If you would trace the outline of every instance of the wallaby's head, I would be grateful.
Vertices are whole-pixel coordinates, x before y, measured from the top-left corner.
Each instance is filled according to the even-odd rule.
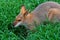
[[[31,15],[29,15],[27,10],[26,10],[25,6],[22,6],[20,12],[18,16],[16,16],[15,21],[13,23],[14,27],[17,27],[21,25],[26,24],[26,23],[28,20],[27,19],[31,18],[29,16]]]

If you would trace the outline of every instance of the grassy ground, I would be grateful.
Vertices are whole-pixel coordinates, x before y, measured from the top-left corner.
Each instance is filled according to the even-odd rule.
[[[22,5],[24,4],[26,6],[27,10],[29,10],[30,13],[37,5],[47,1],[49,0],[0,0],[0,40],[60,40],[60,23],[55,23],[53,24],[48,22],[45,26],[44,24],[39,25],[39,26],[36,30],[36,32],[30,32],[32,31],[28,32],[28,35],[26,35],[27,33],[26,28],[23,27],[23,26],[20,28],[12,28],[11,24],[14,20],[17,14],[18,15],[19,14],[21,6]],[[52,0],[59,3],[60,3],[60,0]]]

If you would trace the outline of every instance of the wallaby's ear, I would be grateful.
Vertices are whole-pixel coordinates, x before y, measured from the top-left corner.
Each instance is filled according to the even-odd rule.
[[[20,12],[22,16],[26,16],[28,13],[24,5],[21,7],[21,11]]]

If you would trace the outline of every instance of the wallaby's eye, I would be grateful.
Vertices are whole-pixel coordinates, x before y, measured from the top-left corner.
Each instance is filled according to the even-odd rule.
[[[20,21],[22,20],[17,20]]]

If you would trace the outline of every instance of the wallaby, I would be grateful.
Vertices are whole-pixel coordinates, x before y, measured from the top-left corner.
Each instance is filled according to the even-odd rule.
[[[27,29],[33,30],[31,29],[35,28],[35,22],[37,26],[38,25],[46,20],[48,18],[51,22],[52,18],[54,20],[58,19],[56,20],[60,20],[60,4],[56,3],[57,2],[53,2],[49,1],[51,2],[46,2],[39,5],[31,12],[30,13],[26,10],[25,6],[22,6],[21,9],[20,13],[17,15],[15,20],[13,24],[15,28],[16,27],[20,25],[25,25]]]

